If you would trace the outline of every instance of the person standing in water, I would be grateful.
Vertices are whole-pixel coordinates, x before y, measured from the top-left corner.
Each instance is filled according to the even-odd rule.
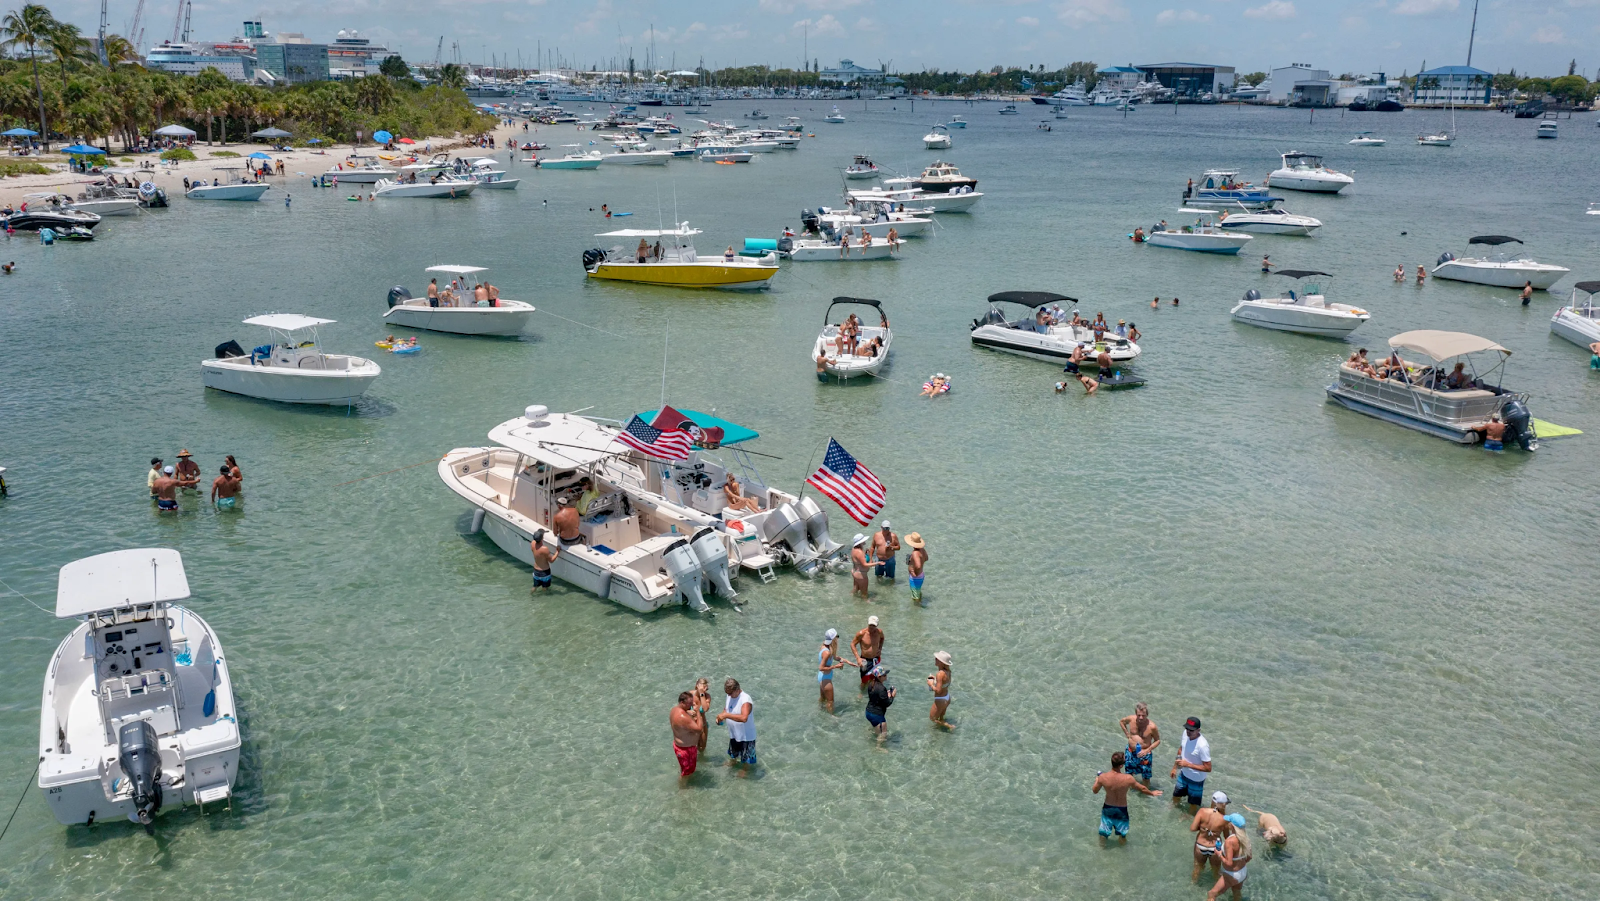
[[[152,457],[150,464],[150,469],[147,475],[147,486],[151,498],[155,499],[157,495],[155,487],[156,482],[162,477],[162,469],[164,462],[162,458],[156,457]]]
[[[1130,775],[1124,772],[1125,753],[1117,750],[1111,756],[1111,772],[1098,774],[1092,786],[1092,793],[1097,794],[1104,788],[1105,794],[1098,832],[1102,839],[1110,838],[1113,834],[1125,843],[1130,823],[1127,802],[1127,792],[1131,787],[1149,796],[1160,797],[1161,791],[1147,788]]]
[[[179,509],[175,494],[178,486],[178,482],[174,475],[174,466],[168,465],[163,468],[161,475],[152,486],[156,497],[158,510],[162,512],[175,512]]]
[[[1212,770],[1211,755],[1208,741],[1201,733],[1201,720],[1189,716],[1184,727],[1185,736],[1180,740],[1180,752],[1170,775],[1175,779],[1174,800],[1186,798],[1190,807],[1199,807],[1203,802],[1204,781]]]
[[[852,639],[851,649],[856,658],[855,664],[860,670],[861,684],[864,689],[868,681],[871,669],[880,663],[885,639],[884,633],[879,629],[879,619],[875,615],[868,618],[866,627],[858,632]]]
[[[865,534],[857,533],[852,542],[852,549],[850,553],[852,573],[852,597],[858,594],[865,600],[870,600],[867,574],[872,562],[867,551],[862,545],[868,545],[869,539]]]
[[[530,546],[534,560],[533,581],[532,592],[549,591],[552,586],[552,563],[559,555],[559,549],[547,546],[544,540],[547,531],[541,528],[533,534]]]
[[[887,739],[887,728],[886,721],[887,711],[894,701],[896,690],[885,682],[889,669],[880,664],[872,668],[868,673],[869,680],[867,705],[865,709],[865,717],[873,729],[878,740],[881,742]]]
[[[940,727],[950,729],[955,727],[945,721],[944,716],[951,699],[952,657],[946,650],[935,653],[936,671],[928,676],[927,682],[934,695],[930,712],[930,720]]]
[[[881,529],[873,534],[871,542],[871,554],[875,562],[874,571],[878,578],[894,581],[896,577],[896,554],[902,548],[899,538],[891,529],[890,522],[886,519],[881,522]]]
[[[1246,822],[1242,815],[1235,813],[1227,816],[1228,833],[1222,844],[1219,854],[1220,860],[1219,880],[1208,893],[1207,901],[1215,901],[1225,891],[1231,891],[1234,901],[1239,901],[1243,884],[1247,877],[1247,865],[1252,858],[1250,842],[1245,830]]]
[[[220,467],[220,474],[213,482],[210,495],[210,500],[219,511],[236,509],[240,483],[233,477],[233,469],[225,464]]]
[[[694,694],[684,691],[678,697],[678,702],[669,713],[669,723],[673,736],[673,748],[680,767],[680,784],[695,772],[697,766],[700,742],[707,727],[694,703]]]
[[[924,605],[922,591],[925,580],[924,570],[929,557],[924,540],[919,532],[911,532],[906,537],[906,543],[912,550],[907,556],[907,565],[912,601],[920,606]]]
[[[834,696],[833,671],[846,667],[846,663],[839,658],[837,649],[838,633],[836,629],[830,628],[825,631],[819,653],[817,679],[819,686],[819,703],[823,704],[831,715],[834,711]]]
[[[730,677],[725,680],[724,691],[727,698],[724,711],[716,714],[716,722],[720,724],[727,723],[730,737],[727,753],[729,760],[727,765],[741,764],[753,766],[757,763],[756,744],[756,731],[753,721],[753,698],[742,690],[738,681]]]
[[[702,676],[696,682],[692,693],[694,697],[694,704],[703,722],[709,723],[711,700],[709,689],[709,681]],[[702,754],[706,750],[708,739],[708,727],[700,732],[698,748]]]
[[[1152,763],[1154,753],[1161,741],[1158,727],[1149,719],[1147,705],[1141,701],[1135,705],[1135,712],[1120,719],[1119,725],[1127,741],[1127,751],[1125,757],[1127,774],[1148,784],[1152,776]]]
[[[192,454],[185,449],[179,452],[175,474],[178,480],[180,488],[197,489],[201,475],[200,467],[194,462]]]

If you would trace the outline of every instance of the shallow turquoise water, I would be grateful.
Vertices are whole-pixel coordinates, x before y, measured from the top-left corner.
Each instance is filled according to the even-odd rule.
[[[1217,764],[1210,786],[1284,819],[1292,843],[1251,865],[1252,898],[1574,898],[1600,894],[1599,821],[1582,791],[1600,772],[1589,747],[1600,731],[1592,583],[1596,528],[1593,436],[1548,443],[1537,455],[1485,455],[1329,407],[1321,392],[1348,346],[1234,326],[1226,312],[1247,287],[1267,287],[1256,261],[1335,272],[1331,294],[1374,311],[1356,338],[1370,347],[1407,328],[1454,328],[1493,337],[1514,351],[1507,382],[1532,390],[1534,415],[1600,435],[1599,386],[1579,349],[1547,334],[1555,294],[1520,308],[1511,292],[1454,284],[1394,285],[1388,276],[1492,231],[1523,237],[1535,253],[1596,278],[1598,223],[1583,214],[1600,130],[1579,118],[1553,143],[1504,115],[1461,115],[1459,145],[1443,152],[1407,143],[1444,114],[1352,115],[1233,108],[1077,112],[1045,134],[990,107],[898,103],[822,125],[823,107],[800,109],[818,137],[747,166],[518,173],[522,189],[459,203],[344,203],[344,193],[290,185],[295,205],[191,205],[106,224],[94,245],[42,248],[18,238],[0,252],[21,265],[0,292],[0,459],[15,490],[0,506],[0,579],[49,608],[59,565],[112,548],[161,544],[182,550],[196,599],[233,656],[247,742],[233,816],[166,815],[155,841],[130,826],[58,827],[34,786],[0,847],[0,896],[59,898],[194,891],[251,898],[440,897],[1043,897],[1190,898],[1187,816],[1138,798],[1128,847],[1100,849],[1089,782],[1120,743],[1115,720],[1142,699],[1171,739],[1185,715],[1204,718]],[[528,572],[467,528],[467,511],[424,465],[357,482],[474,443],[529,402],[620,417],[660,401],[665,344],[667,400],[758,428],[768,479],[795,487],[832,434],[887,482],[895,527],[930,539],[929,609],[911,608],[903,583],[852,603],[847,578],[744,580],[744,614],[640,616],[573,591],[530,598]],[[919,136],[955,112],[973,122],[942,155],[981,179],[985,200],[889,265],[787,267],[761,295],[707,294],[584,282],[578,256],[606,228],[684,219],[705,230],[702,253],[796,224],[801,206],[831,203],[852,152],[906,169],[931,160]],[[301,411],[203,391],[196,363],[255,311],[299,311],[340,320],[323,333],[330,349],[360,352],[384,334],[382,294],[437,262],[488,265],[505,292],[544,310],[524,341],[477,341],[423,333],[421,355],[381,358],[385,374],[354,410]],[[1129,245],[1133,226],[1175,217],[1183,179],[1231,163],[1258,180],[1287,149],[1320,149],[1358,180],[1346,197],[1290,196],[1287,206],[1328,223],[1314,239],[1261,238],[1238,260]],[[1054,289],[1143,329],[1148,388],[1090,398],[1051,393],[1055,367],[969,348],[966,329],[988,292]],[[0,607],[0,813],[31,778],[45,660],[68,627],[9,594]],[[732,674],[755,696],[763,767],[747,780],[710,765],[679,791],[664,717],[678,690]],[[887,746],[875,747],[847,681],[834,718],[815,708],[815,641],[829,625],[850,635],[871,612],[883,616],[899,699]],[[818,386],[807,355],[828,299],[842,293],[883,299],[897,328],[894,357],[880,384]],[[209,471],[234,452],[247,472],[243,512],[157,518],[142,495],[145,461],[183,446]],[[940,648],[955,655],[954,734],[929,728],[922,679]],[[958,390],[934,405],[915,396],[934,369],[952,374]],[[587,210],[603,202],[637,215],[609,225]],[[1345,146],[1362,129],[1391,139],[1384,149]],[[837,538],[854,529],[830,506]]]

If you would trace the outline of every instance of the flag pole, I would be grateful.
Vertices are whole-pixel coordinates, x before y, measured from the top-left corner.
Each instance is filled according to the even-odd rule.
[[[670,334],[670,324],[665,324],[664,329],[663,370],[662,380],[661,401],[658,410],[665,408],[665,392],[667,376],[668,358],[668,350]]]
[[[815,448],[811,457],[805,470],[806,478],[809,478],[812,469],[811,464],[814,460],[815,456]],[[803,497],[804,488],[807,483],[803,477],[803,479],[797,496],[797,500]],[[832,440],[830,435],[830,441]]]

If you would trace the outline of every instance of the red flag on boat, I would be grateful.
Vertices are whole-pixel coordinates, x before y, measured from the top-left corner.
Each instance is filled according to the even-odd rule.
[[[668,405],[663,407],[651,424],[654,428],[671,431],[682,431],[688,433],[696,446],[711,449],[718,447],[725,437],[725,430],[720,427],[702,427],[696,424],[688,417]]]

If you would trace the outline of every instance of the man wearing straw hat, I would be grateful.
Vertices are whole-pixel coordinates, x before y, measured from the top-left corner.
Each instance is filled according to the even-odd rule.
[[[193,455],[186,449],[182,449],[177,456],[176,474],[179,487],[184,488],[197,489],[201,473],[200,467],[193,461]]]
[[[906,543],[912,550],[907,556],[908,581],[910,586],[912,601],[920,606],[923,605],[922,592],[924,581],[924,567],[929,558],[924,539],[918,532],[911,532],[906,537]]]

